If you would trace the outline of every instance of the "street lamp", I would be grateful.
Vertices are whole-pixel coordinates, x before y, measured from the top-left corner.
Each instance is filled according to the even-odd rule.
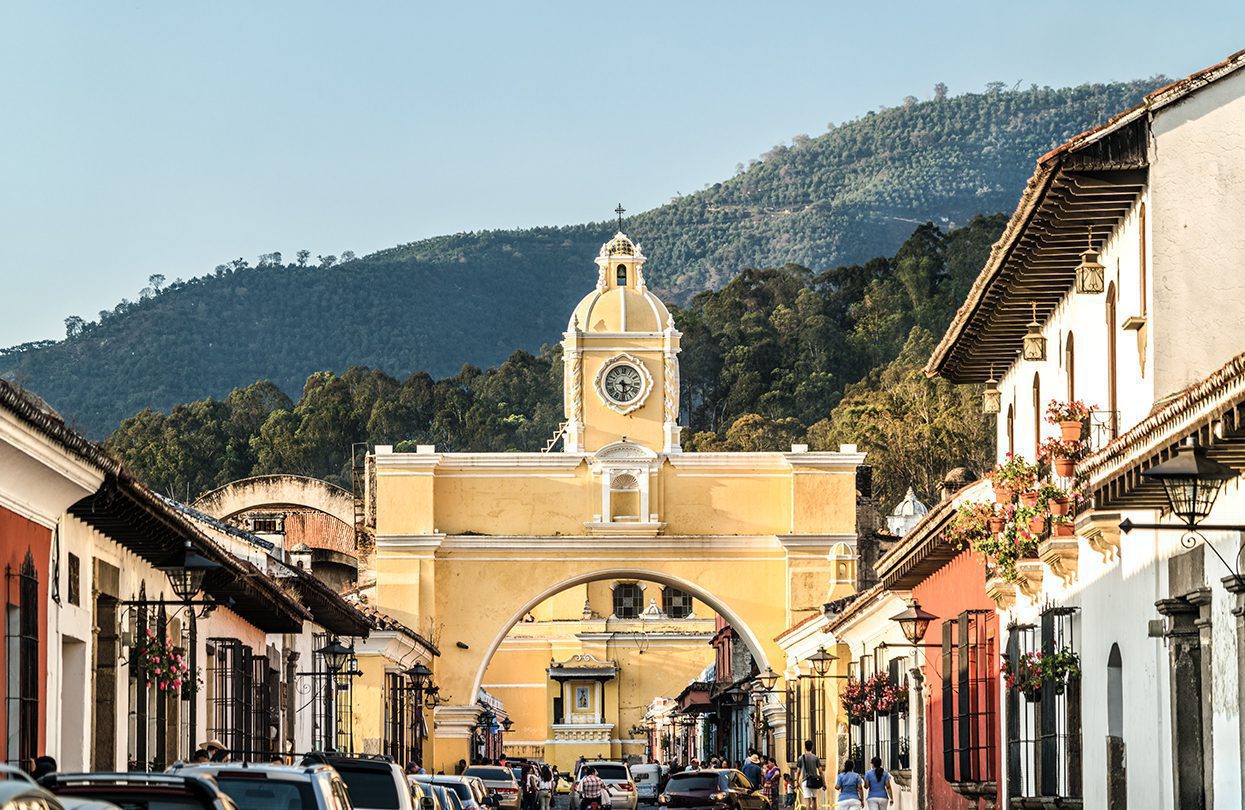
[[[819,647],[816,653],[810,656],[808,660],[814,675],[818,678],[824,678],[833,662],[837,660],[837,656],[830,653],[823,647]]]
[[[508,732],[512,730],[514,724],[511,718],[508,717],[500,723],[503,731]]]
[[[914,599],[906,610],[889,619],[899,624],[904,635],[910,644],[916,646],[920,645],[927,632],[929,624],[938,617],[922,609]]]
[[[326,668],[330,674],[335,675],[341,671],[352,654],[352,650],[341,643],[337,638],[333,636],[327,644],[314,652],[323,658]]]
[[[778,675],[772,668],[767,666],[766,670],[758,675],[757,680],[767,693],[772,692],[778,680]]]
[[[197,553],[188,539],[182,550],[173,564],[159,568],[169,579],[174,592],[182,601],[192,601],[202,588],[207,573],[220,568],[220,564]]]
[[[1207,458],[1204,448],[1194,445],[1182,447],[1176,456],[1141,473],[1144,479],[1157,481],[1163,485],[1172,512],[1184,522],[1187,528],[1192,528],[1209,516],[1217,496],[1224,483],[1237,477],[1236,470]]]

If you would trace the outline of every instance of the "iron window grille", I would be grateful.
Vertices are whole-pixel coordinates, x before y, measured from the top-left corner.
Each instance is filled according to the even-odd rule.
[[[1006,691],[1006,729],[1008,737],[1008,793],[1010,797],[1047,797],[1080,798],[1082,789],[1081,712],[1080,676],[1071,676],[1064,685],[1049,679],[1043,681],[1039,699],[1032,701],[1011,690]],[[1065,648],[1075,652],[1075,619],[1078,609],[1070,607],[1048,607],[1040,615],[1040,625],[1013,625],[1009,630],[1007,656],[1013,668],[1022,654],[1038,652],[1045,656]]]
[[[209,697],[209,716],[208,737],[220,740],[236,759],[250,759],[262,750],[255,732],[255,667],[252,648],[233,638],[208,638],[210,673],[213,689]]]
[[[67,554],[67,597],[70,605],[80,606],[80,558],[72,552]]]
[[[385,752],[395,762],[402,764],[413,761],[418,762],[422,760],[422,749],[423,733],[421,717],[422,690],[410,684],[409,678],[399,671],[386,672],[386,707]]]
[[[792,765],[796,762],[804,738],[800,702],[800,691],[798,682],[794,685],[789,685],[786,689],[785,699],[787,736],[786,755],[788,763]]]
[[[995,781],[996,773],[997,732],[995,725],[997,710],[997,678],[992,666],[997,659],[997,618],[992,610],[963,611],[956,619],[942,622],[941,676],[942,682],[941,702],[943,741],[943,770],[945,780],[950,783]]]
[[[19,765],[38,756],[39,703],[38,696],[39,679],[38,664],[39,633],[38,602],[38,574],[29,549],[18,572],[14,574],[10,566],[6,566],[6,679],[8,750],[10,764]],[[14,586],[17,592],[14,603]]]
[[[633,583],[617,583],[613,590],[613,610],[615,618],[624,619],[631,619],[638,618],[643,607],[643,591],[639,584]]]
[[[668,586],[663,589],[662,598],[662,603],[663,612],[671,618],[680,619],[687,618],[692,612],[692,596],[678,588]]]

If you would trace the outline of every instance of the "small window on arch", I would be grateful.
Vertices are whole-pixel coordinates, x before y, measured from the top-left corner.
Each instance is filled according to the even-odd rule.
[[[617,286],[627,286],[627,270],[625,265],[619,264],[617,267]]]
[[[638,618],[643,607],[643,591],[640,585],[636,583],[617,583],[613,590],[613,599],[614,617],[621,619],[631,619]]]
[[[663,611],[671,618],[680,619],[687,618],[692,612],[692,596],[678,588],[668,586],[663,589],[662,599],[663,603]]]

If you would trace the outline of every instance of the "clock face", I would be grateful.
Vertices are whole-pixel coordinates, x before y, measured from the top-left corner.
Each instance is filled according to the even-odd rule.
[[[623,404],[631,403],[639,397],[643,391],[644,383],[640,371],[632,365],[626,364],[618,364],[608,370],[603,381],[603,387],[607,395],[616,402]]]

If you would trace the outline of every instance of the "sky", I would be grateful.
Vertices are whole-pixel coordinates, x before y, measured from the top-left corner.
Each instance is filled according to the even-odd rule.
[[[0,0],[0,346],[63,336],[67,315],[93,320],[123,298],[135,299],[151,274],[190,279],[230,259],[307,248],[313,255],[368,252],[443,233],[606,220],[618,203],[637,213],[732,175],[736,167],[773,146],[914,96],[925,100],[941,80],[952,94],[982,90],[988,81],[1055,86],[1189,73],[1245,47],[1245,3],[1199,5],[1198,14],[1174,14],[1169,3],[1047,3],[708,2],[365,2],[61,2]]]

